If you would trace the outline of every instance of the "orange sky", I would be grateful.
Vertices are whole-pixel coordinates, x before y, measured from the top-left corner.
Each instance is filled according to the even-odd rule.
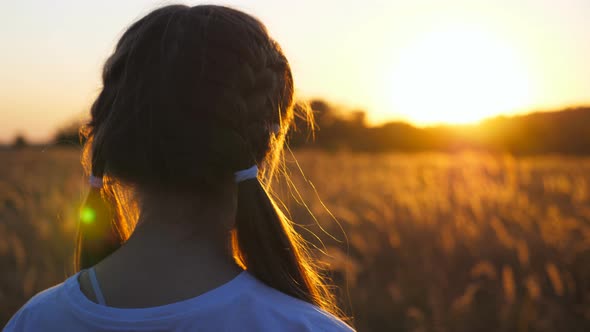
[[[590,103],[590,10],[590,0],[453,1],[322,1],[308,0],[290,1],[262,0],[258,1],[224,1],[215,3],[228,4],[258,16],[284,48],[292,64],[299,95],[304,97],[319,96],[343,105],[367,110],[372,123],[400,118],[420,125],[473,122],[488,116]],[[85,114],[100,85],[100,67],[125,27],[151,9],[167,2],[142,0],[110,1],[53,1],[8,1],[0,12],[2,51],[0,55],[0,141],[9,142],[18,131],[37,141],[49,139],[57,127]]]

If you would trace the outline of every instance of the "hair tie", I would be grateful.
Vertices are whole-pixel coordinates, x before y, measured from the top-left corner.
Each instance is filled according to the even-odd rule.
[[[279,134],[281,129],[280,124],[276,123],[275,123],[271,125],[271,129],[273,133],[273,134],[277,135]]]
[[[250,168],[238,171],[234,173],[234,178],[236,183],[240,183],[241,182],[249,179],[253,179],[257,178],[258,174],[258,169],[257,165],[255,165],[251,167]]]
[[[102,178],[95,177],[94,175],[90,175],[89,179],[89,183],[92,188],[96,188],[99,189],[103,187],[103,182]]]

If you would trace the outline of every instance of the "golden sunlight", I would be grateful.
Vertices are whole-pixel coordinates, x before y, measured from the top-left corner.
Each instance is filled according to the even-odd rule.
[[[531,78],[516,49],[507,44],[504,40],[471,26],[457,25],[427,33],[400,51],[399,57],[392,70],[389,94],[392,98],[393,111],[404,116],[409,120],[420,125],[473,123],[488,117],[516,111],[528,107],[532,104],[532,93]]]

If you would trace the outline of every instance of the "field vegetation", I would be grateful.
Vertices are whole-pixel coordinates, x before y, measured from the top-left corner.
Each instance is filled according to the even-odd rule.
[[[290,216],[307,240],[315,246],[315,253],[336,284],[343,308],[352,316],[358,331],[590,331],[590,158],[549,156],[539,157],[515,157],[509,154],[463,153],[372,154],[300,150],[286,160],[290,180],[275,185],[276,193],[290,210]],[[0,326],[33,294],[59,282],[72,273],[72,257],[78,210],[86,189],[77,149],[69,148],[40,150],[25,149],[0,152]]]

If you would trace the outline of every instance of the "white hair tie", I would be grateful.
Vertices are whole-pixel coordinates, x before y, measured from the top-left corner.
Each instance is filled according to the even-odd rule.
[[[273,133],[273,134],[277,135],[279,134],[281,129],[280,124],[276,123],[275,123],[271,125],[271,129]]]
[[[90,175],[89,179],[89,183],[91,187],[100,189],[101,188],[103,187],[103,182],[102,178],[99,178],[92,175]]]
[[[258,169],[257,165],[255,165],[251,167],[250,168],[238,171],[234,173],[234,178],[236,183],[240,183],[241,182],[249,179],[253,179],[257,178],[258,174]]]

